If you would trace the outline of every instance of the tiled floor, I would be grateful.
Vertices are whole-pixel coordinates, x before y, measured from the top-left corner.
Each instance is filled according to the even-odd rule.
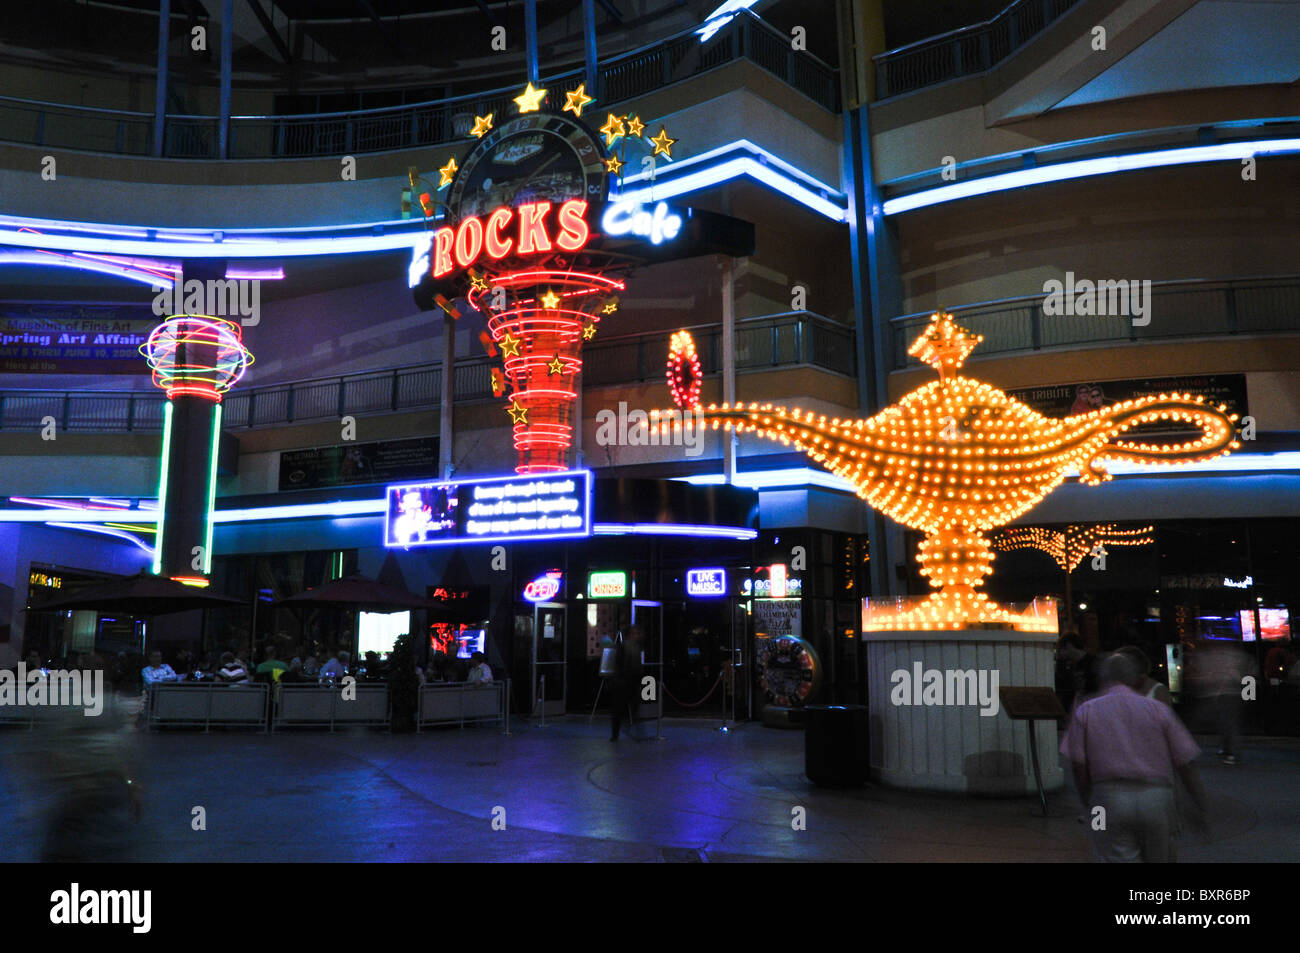
[[[1038,817],[1036,799],[999,800],[912,794],[872,786],[849,792],[816,788],[803,777],[803,734],[747,725],[722,734],[716,724],[674,719],[664,724],[664,739],[608,741],[606,725],[573,717],[543,726],[516,722],[510,737],[490,728],[394,735],[382,732],[252,734],[171,732],[133,735],[135,770],[145,789],[144,818],[133,824],[122,811],[91,819],[84,850],[93,857],[112,847],[137,860],[647,861],[1077,861],[1088,859],[1081,810],[1068,791],[1050,796],[1050,817]],[[1205,737],[1202,771],[1214,812],[1210,836],[1187,834],[1179,846],[1184,861],[1300,860],[1300,740],[1248,741],[1242,765],[1219,765]],[[65,745],[61,757],[51,758],[47,734],[11,729],[0,734],[0,861],[39,859],[52,812],[83,767]],[[192,829],[196,807],[204,808],[207,830]],[[796,807],[806,814],[806,830],[791,827]]]

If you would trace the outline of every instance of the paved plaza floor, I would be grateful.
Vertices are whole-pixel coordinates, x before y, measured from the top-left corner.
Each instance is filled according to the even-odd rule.
[[[129,848],[129,859],[145,861],[633,861],[637,862],[846,861],[1075,862],[1089,859],[1078,800],[1067,790],[1049,796],[1049,817],[1039,817],[1037,798],[993,799],[907,793],[874,786],[848,791],[816,788],[803,775],[803,733],[746,725],[721,733],[716,722],[665,720],[660,741],[652,723],[641,728],[649,737],[609,742],[607,723],[573,716],[544,726],[516,721],[509,737],[492,728],[450,729],[395,735],[381,731],[250,733],[169,731],[134,735],[136,771],[144,787],[143,816],[136,824],[122,814],[100,820],[100,841]],[[1201,770],[1213,812],[1208,836],[1190,832],[1180,840],[1180,860],[1193,862],[1300,861],[1300,739],[1247,739],[1242,764],[1225,767],[1214,756],[1213,739],[1202,736]],[[57,777],[41,770],[47,755],[40,729],[0,732],[0,861],[38,860],[52,814],[67,801]],[[795,808],[805,809],[806,830],[792,829]],[[202,808],[207,830],[193,831],[194,808]]]

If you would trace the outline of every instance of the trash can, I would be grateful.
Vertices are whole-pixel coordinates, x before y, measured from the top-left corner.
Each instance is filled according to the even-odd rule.
[[[808,779],[821,786],[862,786],[869,778],[868,707],[862,705],[808,705],[804,709],[806,757],[805,770]]]

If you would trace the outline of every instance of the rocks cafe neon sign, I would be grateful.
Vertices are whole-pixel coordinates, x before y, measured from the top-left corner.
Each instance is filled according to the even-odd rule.
[[[467,269],[485,254],[495,262],[512,255],[547,254],[556,248],[573,253],[584,248],[592,236],[585,218],[589,202],[574,198],[559,205],[554,216],[554,226],[548,229],[547,218],[553,207],[552,202],[542,201],[511,207],[501,206],[485,216],[467,217],[455,226],[445,226],[436,230],[422,246],[417,246],[411,268],[411,286],[415,285],[425,273],[439,279],[458,269]],[[652,210],[636,203],[614,203],[607,206],[601,222],[604,233],[613,237],[630,235],[649,240],[654,246],[675,239],[681,230],[683,218],[660,201]]]
[[[550,252],[555,248],[574,253],[586,245],[590,237],[590,230],[585,219],[588,203],[580,199],[571,199],[560,205],[554,218],[559,230],[553,233],[547,228],[546,219],[553,203],[544,201],[522,204],[516,207],[499,207],[484,217],[466,217],[454,227],[442,227],[433,233],[430,253],[433,278],[440,278],[452,272],[457,265],[461,269],[469,268],[484,253],[496,262],[512,254],[519,256]]]

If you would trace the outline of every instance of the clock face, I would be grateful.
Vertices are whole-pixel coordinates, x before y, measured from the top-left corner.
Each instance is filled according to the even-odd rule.
[[[451,184],[447,202],[457,220],[483,215],[496,208],[546,200],[555,206],[574,198],[584,198],[594,207],[605,201],[607,181],[603,152],[597,139],[584,125],[559,115],[536,113],[516,118],[487,133],[467,156]],[[598,212],[589,210],[586,216],[590,222]]]

